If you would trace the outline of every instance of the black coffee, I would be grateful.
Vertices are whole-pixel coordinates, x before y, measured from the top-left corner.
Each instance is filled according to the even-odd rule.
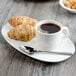
[[[48,33],[55,33],[59,31],[60,29],[61,28],[57,25],[52,23],[45,23],[47,24],[43,24],[40,26],[41,30],[46,31]]]

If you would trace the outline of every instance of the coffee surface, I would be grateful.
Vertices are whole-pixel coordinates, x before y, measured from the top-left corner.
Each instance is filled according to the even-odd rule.
[[[46,31],[48,33],[55,33],[59,31],[60,29],[61,28],[57,25],[52,23],[45,23],[47,24],[43,24],[40,26],[41,30]]]

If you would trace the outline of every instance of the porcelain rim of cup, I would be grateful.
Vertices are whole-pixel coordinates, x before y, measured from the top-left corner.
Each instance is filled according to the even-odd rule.
[[[62,24],[55,20],[43,20],[39,21],[36,25],[36,32],[37,32],[44,35],[52,35],[59,34],[62,30]],[[50,23],[55,24],[61,28],[58,32],[47,34],[49,33],[43,33],[39,31],[38,32],[38,27],[43,24],[45,24],[46,23]]]

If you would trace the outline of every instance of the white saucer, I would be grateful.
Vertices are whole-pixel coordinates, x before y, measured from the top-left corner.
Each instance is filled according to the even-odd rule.
[[[1,31],[2,33],[2,35],[7,42],[16,49],[22,53],[23,53],[28,56],[41,61],[48,62],[60,62],[65,60],[71,57],[72,55],[62,55],[50,53],[35,53],[31,55],[19,49],[19,46],[23,45],[35,47],[36,49],[36,45],[37,41],[35,37],[33,40],[32,40],[28,42],[24,42],[11,39],[8,37],[7,32],[13,27],[11,26],[7,23],[8,24],[4,25]],[[59,45],[59,49],[57,49],[58,51],[67,52],[72,52],[70,53],[74,54],[75,50],[75,47],[73,43],[69,38],[65,37],[63,37],[61,43],[61,45]]]

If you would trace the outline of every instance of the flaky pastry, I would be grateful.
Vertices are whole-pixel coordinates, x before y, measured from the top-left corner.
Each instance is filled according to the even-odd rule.
[[[9,38],[22,41],[26,41],[26,42],[30,40],[35,37],[36,33],[35,35],[35,27],[27,25],[21,24],[23,25],[20,25],[10,30],[8,33]]]
[[[29,18],[31,17],[21,16],[14,16],[8,20],[9,24],[10,24],[14,27],[18,26],[19,25],[23,25],[21,24],[28,25],[35,26],[37,22],[37,20],[35,19]]]
[[[72,9],[76,9],[76,0],[65,0],[63,1],[65,6]]]

